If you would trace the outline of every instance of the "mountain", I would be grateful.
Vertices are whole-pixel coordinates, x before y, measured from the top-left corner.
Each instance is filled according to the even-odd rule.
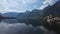
[[[0,13],[1,16],[3,14],[1,13]]]
[[[31,11],[27,11],[23,13],[19,13],[17,16],[17,19],[26,19],[28,16],[30,12]]]
[[[57,1],[54,5],[50,6],[48,5],[45,9],[44,7],[42,15],[45,16],[52,14],[52,15],[56,16],[60,16],[60,1]]]
[[[55,11],[55,15],[60,16],[60,1],[58,1],[51,7],[53,7]]]
[[[35,9],[31,11],[27,11],[25,13],[22,13],[22,14],[21,13],[17,15],[18,16],[17,18],[21,20],[21,19],[30,21],[30,22],[34,20],[40,20],[41,19],[41,17],[45,17],[45,16],[53,15],[53,16],[60,16],[60,1],[57,1],[55,4],[51,6],[49,5],[45,8],[42,10]],[[30,21],[30,20],[32,20]]]
[[[17,15],[19,18],[27,18],[27,19],[36,17],[40,17],[43,12],[43,11],[36,9],[35,9],[31,11],[26,11],[25,13],[21,13]]]
[[[43,12],[43,11],[36,9],[35,9],[31,11],[27,11],[23,13],[18,14],[17,16],[17,20],[21,23],[22,22],[28,24],[38,25],[36,24],[40,25],[42,22],[41,21],[43,20],[40,20],[41,15]]]
[[[43,12],[43,11],[36,9],[33,10],[29,13],[29,17],[40,17]]]
[[[2,14],[2,16],[7,17],[16,17],[18,13],[14,12],[10,12]]]
[[[51,15],[54,16],[55,19],[56,17],[60,18],[60,1],[58,1],[53,5],[51,6],[49,5],[45,8],[42,10],[35,9],[29,12],[27,12],[20,14],[22,13],[18,14],[19,19],[16,19],[20,22],[22,22],[28,24],[32,24],[33,26],[37,26],[42,25],[48,29],[50,30],[54,30],[55,32],[60,33],[60,24],[59,24],[55,21],[50,23],[43,21],[44,17],[48,16],[47,17],[46,20],[48,17],[49,16]],[[41,18],[42,16],[42,20]],[[49,19],[50,19],[51,18],[49,18]],[[59,21],[59,23],[60,23],[60,22]],[[52,23],[52,24],[51,25],[51,23]]]
[[[42,15],[44,15],[44,17],[47,17],[46,20],[48,19],[50,20],[47,20],[51,22],[47,23],[49,22],[45,23],[45,25],[44,25],[47,29],[52,30],[53,30],[59,34],[60,34],[60,21],[59,23],[60,19],[60,1],[57,1],[54,5],[46,7],[43,11]],[[51,15],[55,17],[53,17],[49,16]],[[51,18],[49,18],[49,17],[50,17]],[[53,22],[52,23],[52,21],[53,21]]]

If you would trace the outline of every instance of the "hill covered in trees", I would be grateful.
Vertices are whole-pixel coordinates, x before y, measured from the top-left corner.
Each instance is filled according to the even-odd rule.
[[[50,30],[52,29],[53,30],[59,33],[60,31],[60,24],[59,24],[56,22],[60,21],[60,1],[58,1],[53,5],[51,6],[49,5],[45,8],[42,10],[35,9],[31,11],[28,11],[24,13],[21,13],[17,15],[17,19],[19,22],[23,22],[27,24],[31,24],[35,26],[43,25],[45,27]],[[59,22],[59,23],[60,23],[60,22]]]

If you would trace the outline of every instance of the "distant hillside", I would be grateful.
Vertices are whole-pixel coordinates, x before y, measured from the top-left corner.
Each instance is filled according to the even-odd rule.
[[[2,14],[2,16],[7,17],[16,17],[18,13],[14,12],[10,12]]]

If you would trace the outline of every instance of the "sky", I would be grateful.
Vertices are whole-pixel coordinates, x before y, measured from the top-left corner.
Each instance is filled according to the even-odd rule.
[[[40,9],[41,10],[48,6],[48,5],[52,5],[58,0],[0,0],[0,11],[1,13],[10,12],[25,12],[27,10]]]

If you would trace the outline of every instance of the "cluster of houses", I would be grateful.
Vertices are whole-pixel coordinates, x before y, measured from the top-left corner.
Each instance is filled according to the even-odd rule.
[[[57,16],[53,17],[53,15],[49,15],[49,16],[44,17],[44,20],[49,23],[59,23],[60,25],[60,17],[55,17]]]

